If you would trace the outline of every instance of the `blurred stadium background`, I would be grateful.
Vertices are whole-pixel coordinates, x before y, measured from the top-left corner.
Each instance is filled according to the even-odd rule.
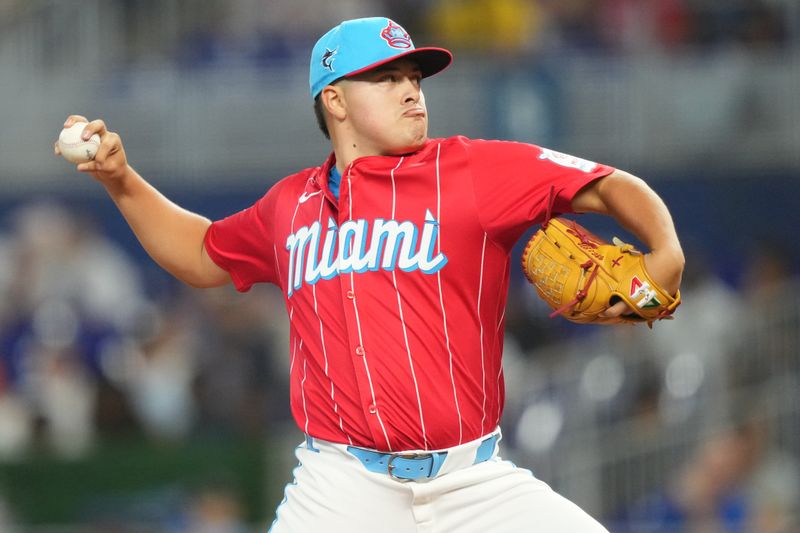
[[[0,377],[0,532],[262,532],[270,522],[294,463],[291,449],[300,436],[288,415],[286,327],[280,296],[268,286],[240,296],[231,290],[195,291],[175,284],[144,255],[101,187],[52,154],[52,145],[67,113],[101,117],[123,137],[131,163],[176,202],[216,219],[248,205],[288,171],[317,164],[328,153],[307,97],[307,56],[316,37],[344,18],[388,14],[409,29],[417,45],[445,44],[455,52],[456,62],[445,74],[425,82],[433,136],[457,134],[528,141],[617,166],[646,178],[670,205],[687,252],[684,304],[674,321],[647,328],[578,328],[550,319],[516,270],[509,301],[505,362],[508,391],[503,452],[597,516],[614,532],[800,532],[800,287],[798,255],[800,168],[800,1],[779,0],[0,0]],[[621,233],[606,219],[584,220],[605,237]]]

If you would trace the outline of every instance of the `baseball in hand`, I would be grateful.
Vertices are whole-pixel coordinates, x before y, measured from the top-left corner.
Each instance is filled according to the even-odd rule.
[[[87,126],[87,122],[77,122],[71,126],[62,130],[58,139],[58,146],[62,156],[68,161],[75,164],[84,163],[94,159],[100,144],[100,138],[98,134],[93,134],[88,140],[84,140],[81,136],[83,129]]]

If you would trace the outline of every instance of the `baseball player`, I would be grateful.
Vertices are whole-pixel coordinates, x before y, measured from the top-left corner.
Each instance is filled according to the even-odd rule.
[[[272,525],[271,532],[423,533],[605,532],[599,523],[527,471],[501,459],[499,448],[504,392],[501,359],[511,248],[526,229],[543,220],[547,211],[608,213],[650,248],[646,263],[653,277],[673,292],[678,290],[684,259],[668,210],[658,196],[639,179],[622,171],[532,145],[454,137],[434,140],[427,137],[428,114],[420,82],[450,65],[452,53],[440,48],[416,48],[404,28],[386,17],[345,21],[320,38],[310,56],[310,90],[319,124],[334,149],[325,162],[282,179],[249,208],[215,223],[172,204],[129,166],[119,137],[96,119],[85,128],[85,136],[98,133],[102,141],[95,160],[76,167],[100,180],[149,254],[165,269],[193,287],[213,287],[232,282],[240,292],[257,283],[273,283],[282,289],[290,324],[291,411],[305,438],[296,451],[299,462]],[[615,304],[607,313],[623,313],[626,307]],[[71,115],[66,124],[86,119]]]

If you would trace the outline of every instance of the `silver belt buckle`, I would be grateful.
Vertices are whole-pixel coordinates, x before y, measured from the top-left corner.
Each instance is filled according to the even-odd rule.
[[[414,453],[406,454],[396,454],[391,454],[387,463],[387,470],[390,477],[391,478],[398,481],[412,481],[415,479],[397,476],[394,474],[395,466],[392,461],[399,458],[415,460],[413,459],[430,459],[431,461],[430,465],[433,466],[433,455],[429,453],[421,454]],[[430,478],[430,470],[427,475],[423,476],[426,478]]]

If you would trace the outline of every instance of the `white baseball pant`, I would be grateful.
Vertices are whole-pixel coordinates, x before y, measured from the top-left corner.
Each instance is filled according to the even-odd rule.
[[[309,438],[294,452],[300,462],[294,471],[294,481],[287,486],[284,499],[276,511],[276,519],[267,533],[502,533],[609,533],[604,527],[577,506],[554,491],[530,472],[501,459],[495,445],[489,460],[473,465],[477,451],[484,438],[449,449],[435,478],[411,481],[395,479],[387,473],[372,472],[345,446]]]

